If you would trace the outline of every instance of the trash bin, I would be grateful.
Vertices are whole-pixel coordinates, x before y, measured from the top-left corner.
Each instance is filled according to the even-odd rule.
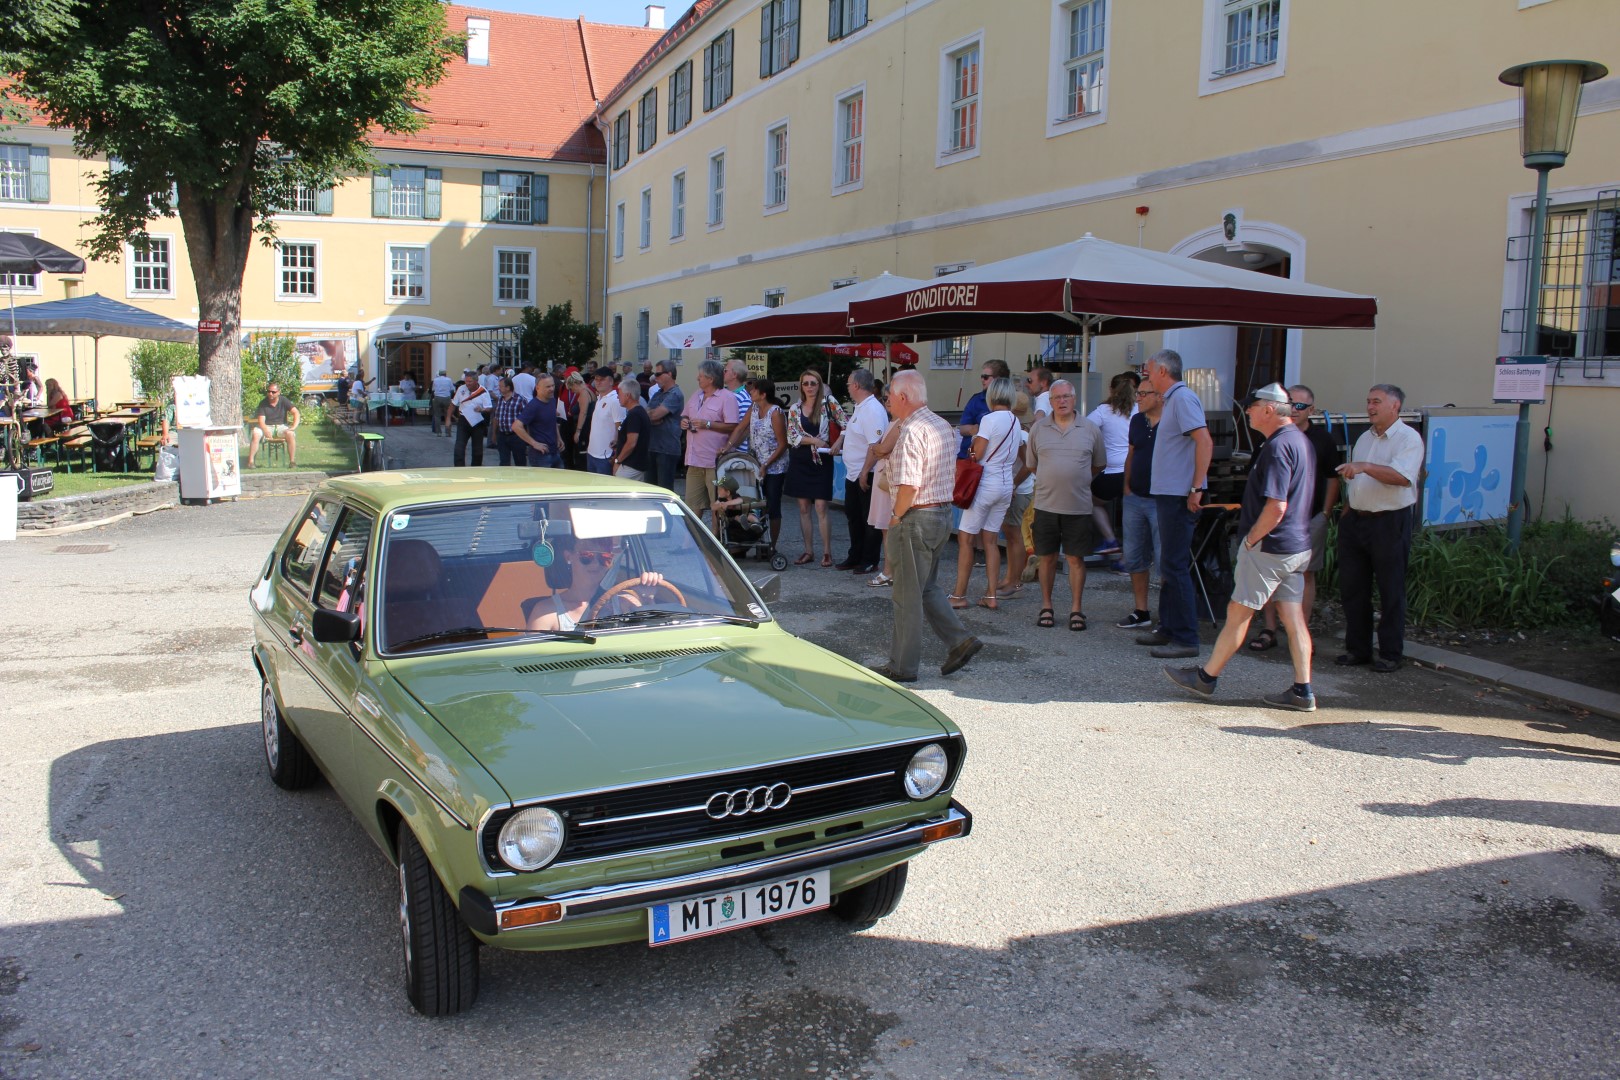
[[[358,432],[355,436],[356,442],[357,472],[385,471],[385,462],[383,454],[384,434],[372,432]]]

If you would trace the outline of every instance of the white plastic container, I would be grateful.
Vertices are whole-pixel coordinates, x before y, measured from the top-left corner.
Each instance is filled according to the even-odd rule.
[[[0,478],[0,542],[11,542],[16,538],[21,477],[16,474],[7,474]]]

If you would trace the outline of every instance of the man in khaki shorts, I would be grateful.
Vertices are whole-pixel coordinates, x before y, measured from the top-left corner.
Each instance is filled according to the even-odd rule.
[[[1204,699],[1213,696],[1219,674],[1244,642],[1252,616],[1271,600],[1286,630],[1296,681],[1288,688],[1263,700],[1276,707],[1313,712],[1317,706],[1311,686],[1312,645],[1303,609],[1304,573],[1311,561],[1310,519],[1317,472],[1314,447],[1293,422],[1293,408],[1288,392],[1275,382],[1262,388],[1244,402],[1248,424],[1267,438],[1255,460],[1246,485],[1239,522],[1241,544],[1235,571],[1235,583],[1225,622],[1206,665],[1164,669],[1169,680]]]

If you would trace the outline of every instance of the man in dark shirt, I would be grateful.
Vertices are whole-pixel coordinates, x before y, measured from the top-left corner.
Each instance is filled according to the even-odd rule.
[[[512,426],[513,433],[526,445],[527,464],[532,467],[563,468],[559,442],[557,408],[555,397],[555,379],[549,374],[535,375],[535,396],[525,406]]]
[[[492,415],[500,466],[522,465],[525,461],[525,444],[515,432],[515,424],[529,400],[517,393],[513,379],[509,376],[500,376],[498,383],[498,395]]]
[[[1260,389],[1244,403],[1249,424],[1268,439],[1257,455],[1245,489],[1239,523],[1241,546],[1235,570],[1235,585],[1226,620],[1207,663],[1203,667],[1164,668],[1171,681],[1201,697],[1212,697],[1218,676],[1245,639],[1250,619],[1269,601],[1274,601],[1287,632],[1295,680],[1290,688],[1264,699],[1269,705],[1309,712],[1317,707],[1311,685],[1312,646],[1302,607],[1304,571],[1311,558],[1309,523],[1318,472],[1315,453],[1307,437],[1293,424],[1293,406],[1287,390],[1274,382]]]
[[[262,441],[266,439],[283,440],[286,446],[290,467],[296,463],[296,429],[300,421],[299,410],[288,401],[281,398],[278,384],[270,383],[266,390],[266,395],[257,409],[251,435],[248,462],[250,468],[255,466],[255,459]]]
[[[1138,411],[1130,418],[1123,496],[1121,504],[1124,542],[1120,565],[1130,575],[1134,606],[1132,612],[1114,625],[1124,629],[1144,629],[1153,627],[1153,617],[1148,605],[1150,575],[1158,560],[1159,540],[1157,506],[1150,493],[1155,433],[1162,411],[1161,393],[1150,384],[1145,383],[1136,391]]]
[[[614,475],[628,479],[643,480],[649,467],[652,424],[647,411],[641,403],[641,386],[638,380],[626,377],[620,381],[618,388],[619,401],[626,413],[620,425],[612,459]]]
[[[985,389],[981,389],[968,400],[960,417],[958,431],[961,437],[957,458],[962,459],[968,458],[973,439],[977,433],[980,422],[989,411]],[[980,377],[982,386],[987,389],[992,378],[1009,378],[1009,369],[1004,360],[993,359],[982,365]]]

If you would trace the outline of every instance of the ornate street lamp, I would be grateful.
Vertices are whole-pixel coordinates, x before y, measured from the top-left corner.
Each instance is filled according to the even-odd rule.
[[[1502,83],[1521,88],[1521,149],[1524,165],[1537,172],[1537,194],[1534,202],[1523,353],[1528,356],[1540,355],[1539,320],[1547,207],[1548,176],[1552,169],[1564,166],[1570,152],[1583,84],[1608,76],[1608,69],[1599,63],[1573,60],[1552,60],[1515,65],[1498,75]],[[1509,549],[1518,550],[1526,500],[1525,488],[1529,451],[1530,419],[1528,403],[1521,403],[1517,422],[1508,525]]]

